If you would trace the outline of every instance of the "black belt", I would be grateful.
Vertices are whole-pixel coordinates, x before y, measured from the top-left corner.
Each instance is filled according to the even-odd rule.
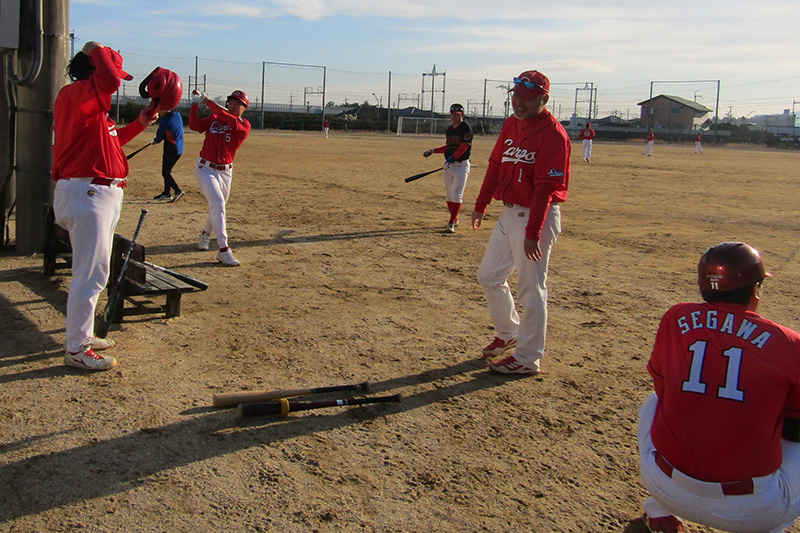
[[[720,482],[719,484],[724,495],[748,495],[754,493],[754,482],[752,478],[742,480],[733,482]],[[655,456],[656,463],[659,467],[668,477],[672,477],[672,475],[675,470],[661,455],[661,454],[656,451]]]

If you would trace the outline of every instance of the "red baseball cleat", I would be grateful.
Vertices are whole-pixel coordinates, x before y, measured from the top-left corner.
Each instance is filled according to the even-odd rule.
[[[483,355],[488,358],[500,356],[507,351],[515,347],[516,343],[516,338],[513,338],[507,341],[504,341],[496,336],[491,343],[483,349]]]

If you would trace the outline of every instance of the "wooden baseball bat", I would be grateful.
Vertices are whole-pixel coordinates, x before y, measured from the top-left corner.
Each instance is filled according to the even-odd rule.
[[[288,416],[290,412],[338,406],[348,406],[378,403],[397,402],[401,402],[401,394],[396,394],[391,396],[363,398],[311,401],[291,401],[283,397],[279,401],[245,404],[238,405],[237,412],[239,418],[243,418],[270,415],[278,415],[282,417]]]
[[[212,400],[213,407],[229,407],[247,403],[264,402],[281,398],[331,392],[351,391],[358,390],[368,391],[369,387],[368,381],[359,384],[325,387],[297,389],[266,391],[248,391],[214,394]]]
[[[444,167],[439,167],[439,168],[429,171],[413,175],[406,178],[404,180],[406,183],[417,180],[421,178],[444,169],[442,168]]]
[[[145,218],[148,212],[148,209],[142,209],[138,223],[132,240],[119,273],[117,280],[110,293],[106,307],[95,329],[96,337],[105,338],[107,334],[117,307],[121,303],[120,300],[122,296],[122,285],[129,261]]]
[[[135,260],[130,260],[134,264],[145,265],[170,275],[175,278],[201,290],[205,290],[209,287],[208,283],[188,275],[179,273],[175,271],[165,268],[147,261],[140,262]]]
[[[130,154],[126,156],[126,159],[130,159],[148,147],[154,144],[155,143],[151,141],[151,142],[141,148]]]

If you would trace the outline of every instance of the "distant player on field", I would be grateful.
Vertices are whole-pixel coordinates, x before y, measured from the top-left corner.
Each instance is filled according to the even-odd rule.
[[[592,148],[592,141],[595,136],[595,131],[591,128],[591,124],[587,122],[584,129],[581,130],[580,135],[582,140],[583,156],[583,160],[588,163],[590,160]]]
[[[694,153],[703,153],[702,143],[702,139],[700,131],[698,131],[696,136]]]
[[[681,517],[722,531],[749,532],[783,532],[800,514],[800,367],[800,334],[757,315],[764,279],[770,276],[765,270],[759,252],[743,242],[726,242],[709,248],[698,261],[698,284],[704,303],[678,303],[663,315],[647,367],[652,377],[655,391],[640,408],[639,437],[641,479],[651,496],[643,502],[644,522],[651,531],[670,533],[683,531]]]
[[[641,154],[647,156],[652,156],[652,149],[654,142],[654,131],[650,128],[646,142],[646,146],[645,151]]]

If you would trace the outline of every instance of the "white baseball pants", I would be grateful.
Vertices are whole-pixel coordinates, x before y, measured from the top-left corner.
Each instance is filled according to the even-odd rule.
[[[644,512],[653,517],[673,515],[716,529],[746,533],[782,532],[791,526],[796,517],[800,516],[800,443],[783,440],[783,463],[777,471],[767,476],[754,478],[754,495],[724,495],[719,484],[699,481],[674,470],[670,478],[657,465],[655,459],[656,450],[651,440],[651,426],[656,410],[658,398],[653,392],[639,409],[638,437],[640,460],[640,471],[643,484],[652,496],[643,502]]]
[[[216,236],[217,243],[220,249],[228,248],[228,239],[226,223],[226,204],[229,197],[232,179],[232,167],[222,170],[211,168],[198,160],[195,171],[197,180],[202,192],[208,203],[209,211],[203,231],[207,234]]]
[[[74,178],[67,180],[57,180],[54,194],[54,211],[56,222],[69,232],[72,250],[72,276],[67,301],[66,330],[66,350],[74,353],[84,350],[94,335],[95,310],[99,295],[107,284],[110,272],[110,260],[115,229],[119,220],[123,198],[123,189],[115,186],[91,184],[91,178]]]
[[[652,148],[654,141],[647,141],[645,152],[642,154],[645,155],[651,156],[652,154]]]
[[[590,139],[584,139],[583,142],[583,159],[588,161],[589,160],[591,156],[592,144],[592,140]]]
[[[695,146],[694,153],[703,153],[703,150],[702,145],[700,141],[696,141]]]
[[[470,160],[464,160],[466,161],[454,162],[444,168],[444,181],[446,192],[446,202],[463,203],[463,195],[470,171]]]
[[[555,203],[550,206],[545,218],[539,243],[542,254],[540,261],[534,261],[527,258],[524,251],[525,229],[529,220],[530,208],[518,206],[504,208],[489,240],[485,254],[478,271],[478,279],[485,293],[497,337],[504,340],[517,339],[515,357],[521,364],[537,370],[544,353],[547,322],[547,292],[546,283],[551,249],[561,231],[560,204]],[[515,268],[517,272],[517,296],[524,311],[521,318],[516,309],[515,301],[507,280]]]

